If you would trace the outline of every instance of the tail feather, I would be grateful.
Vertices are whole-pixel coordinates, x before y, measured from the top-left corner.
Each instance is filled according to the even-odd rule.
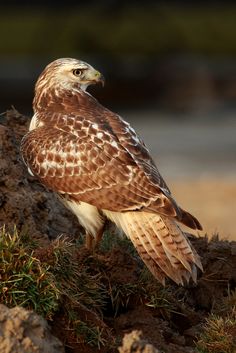
[[[188,261],[194,261],[191,250],[182,232],[177,225],[173,220],[165,216],[159,216],[155,214],[151,214],[151,215],[144,213],[145,218],[147,218],[149,225],[149,230],[151,228],[154,233],[156,238],[158,237],[167,256],[171,262],[172,266],[176,267],[175,266],[176,259],[180,261],[188,271],[191,271],[191,267]]]
[[[141,243],[139,238],[134,236],[134,237],[132,240],[133,244],[134,242],[135,247],[141,258],[150,271],[154,276],[156,278],[164,285],[165,285],[165,281],[166,275],[156,262],[152,259],[146,251],[144,251],[142,243]]]
[[[195,261],[194,262],[201,271],[203,272],[203,268],[200,257],[194,247],[193,247],[187,237],[186,239],[191,249],[194,256]]]
[[[154,225],[155,225],[157,215],[156,214],[152,221],[150,214],[144,213],[143,212],[143,216],[148,219],[148,221],[150,228],[146,227],[145,231],[149,240],[151,241],[150,236],[152,239],[153,248],[159,253],[162,260],[168,269],[168,271],[165,270],[164,266],[160,268],[162,268],[166,274],[176,282],[183,285],[183,277],[188,283],[192,273],[192,277],[195,283],[196,282],[197,270],[196,272],[195,259],[197,264],[201,269],[201,263],[199,257],[194,249],[196,259],[191,256],[190,258],[186,257],[187,261],[183,260],[183,256],[188,256],[192,251],[191,245],[177,225],[172,221],[165,217],[165,222],[158,222],[162,224],[162,229],[164,226],[172,229],[172,234],[169,232],[169,236],[176,237],[176,233],[173,232],[173,230],[180,232],[181,242],[176,239],[177,245],[179,242],[179,247],[180,251],[184,249],[184,253],[180,259],[174,254],[170,253],[166,247],[160,242],[161,232],[158,232],[157,236],[157,230]],[[158,241],[159,248],[157,248],[156,244]],[[186,251],[186,247],[188,247],[188,251]],[[180,243],[183,243],[181,247]]]
[[[178,284],[183,284],[184,281],[189,282],[191,276],[196,283],[197,277],[197,270],[196,266],[202,269],[201,262],[199,257],[184,234],[173,219],[161,215],[144,212],[129,212],[119,213],[107,211],[103,212],[123,230],[133,243],[143,261],[152,273],[161,283],[165,284],[165,276],[169,277]]]
[[[142,248],[136,248],[142,258],[145,254],[149,255],[144,258],[150,262],[150,258],[153,261],[151,272],[153,272],[153,268],[157,268],[158,266],[158,271],[164,273],[164,277],[166,275],[175,280],[181,281],[180,277],[177,279],[170,262],[163,248],[161,243],[157,237],[153,238],[153,232],[147,230],[144,223],[139,221],[139,217],[137,213],[134,213],[131,218],[131,223],[130,221],[130,217],[125,217],[124,222],[127,222],[130,230],[128,234],[131,240],[134,244],[138,241]],[[136,220],[133,223],[133,217]],[[144,261],[148,267],[150,266]]]
[[[186,211],[182,209],[180,209],[181,211],[181,219],[179,219],[180,222],[192,229],[196,229],[201,230],[203,229],[200,223],[197,219],[197,218],[193,216],[193,215]]]
[[[165,216],[161,216],[159,222],[165,230],[164,236],[161,231],[158,232],[158,236],[167,252],[174,256],[176,258],[185,266],[187,270],[191,271],[191,263],[195,263],[195,257],[193,253],[190,245],[184,234],[180,228],[174,220],[169,218]]]

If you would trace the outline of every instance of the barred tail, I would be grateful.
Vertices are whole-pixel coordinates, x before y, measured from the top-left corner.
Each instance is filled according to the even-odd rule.
[[[199,257],[183,233],[174,220],[164,216],[152,213],[142,212],[131,212],[119,213],[106,211],[106,215],[122,229],[131,240],[143,261],[152,273],[161,283],[165,284],[165,276],[169,277],[178,284],[183,284],[184,279],[188,282],[191,276],[196,283],[197,277],[197,267],[202,268],[201,262]]]

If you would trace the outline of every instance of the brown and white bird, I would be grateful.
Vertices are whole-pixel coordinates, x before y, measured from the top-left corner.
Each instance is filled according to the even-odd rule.
[[[179,284],[183,284],[183,279],[189,281],[191,276],[195,282],[197,275],[197,267],[201,268],[201,260],[176,222],[182,223],[193,229],[202,229],[197,219],[177,205],[149,153],[148,149],[132,127],[119,116],[104,107],[85,90],[90,85],[104,81],[103,76],[90,65],[82,61],[70,58],[63,58],[50,63],[40,75],[36,84],[33,104],[34,114],[30,124],[29,131],[22,140],[21,150],[24,161],[31,173],[50,189],[59,194],[64,203],[76,216],[88,235],[98,240],[101,236],[106,218],[114,222],[132,241],[143,261],[156,278],[164,284],[166,275]]]

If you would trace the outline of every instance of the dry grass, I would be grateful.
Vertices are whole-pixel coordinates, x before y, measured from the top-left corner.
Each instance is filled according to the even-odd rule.
[[[203,353],[236,353],[236,290],[234,290],[216,306],[214,310],[210,316],[206,319],[205,324],[196,345],[198,352]]]
[[[235,353],[236,349],[236,310],[234,309],[231,314],[224,318],[219,316],[211,315],[206,321],[203,332],[200,336],[199,340],[197,341],[196,345],[198,352],[203,353]]]

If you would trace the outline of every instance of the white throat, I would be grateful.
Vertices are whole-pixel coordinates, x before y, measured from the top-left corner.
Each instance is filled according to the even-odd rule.
[[[89,85],[90,84],[82,84],[80,85],[81,91],[82,89],[85,93],[87,89],[87,88]]]

